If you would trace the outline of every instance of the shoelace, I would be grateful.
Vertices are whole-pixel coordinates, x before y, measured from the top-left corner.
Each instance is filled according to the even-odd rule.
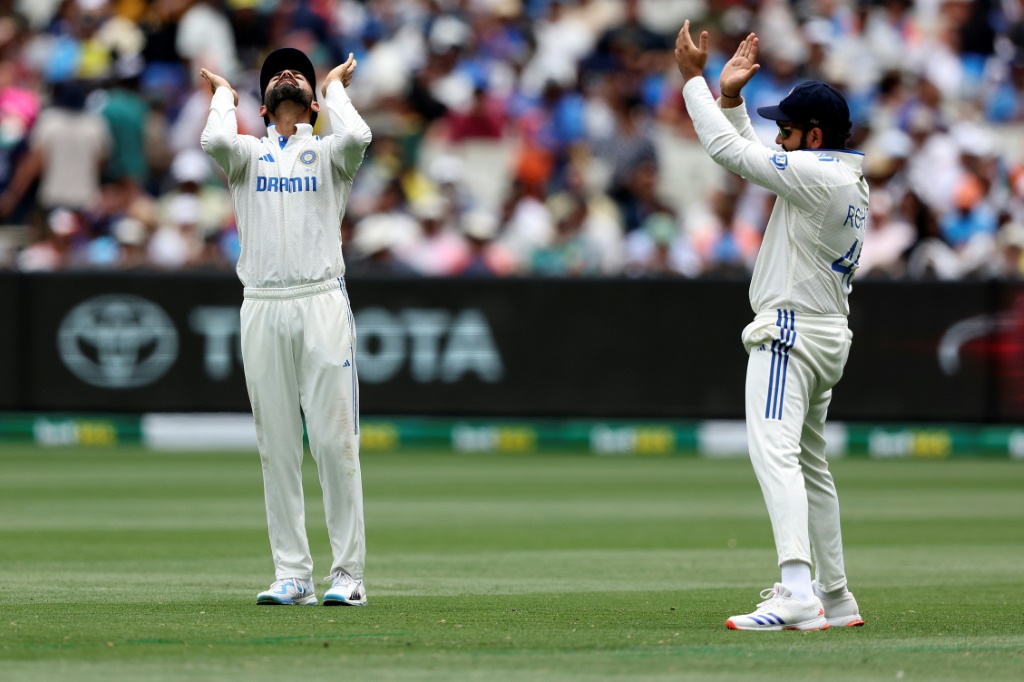
[[[354,583],[355,581],[350,574],[343,570],[339,570],[332,573],[324,579],[325,582],[333,584],[339,581],[344,581],[348,583]]]
[[[275,591],[287,583],[291,583],[293,588],[299,591],[308,591],[312,586],[305,583],[306,582],[291,578],[277,580],[270,586],[269,591]]]
[[[774,587],[772,588],[766,588],[760,592],[760,597],[764,600],[756,606],[760,609],[770,604],[774,603],[779,596],[775,591]]]

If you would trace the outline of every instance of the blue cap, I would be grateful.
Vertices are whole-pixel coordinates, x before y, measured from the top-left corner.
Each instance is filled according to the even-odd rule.
[[[776,106],[759,107],[757,111],[760,116],[770,120],[790,122],[818,127],[825,131],[848,133],[851,127],[849,106],[841,93],[833,87],[820,81],[808,81],[798,85]]]

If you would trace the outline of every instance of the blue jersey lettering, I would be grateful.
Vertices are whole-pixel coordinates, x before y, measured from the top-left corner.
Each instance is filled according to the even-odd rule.
[[[852,225],[855,229],[859,229],[863,227],[867,216],[868,210],[865,208],[856,207],[852,205],[848,205],[848,210],[846,218],[844,221],[843,226]]]
[[[284,192],[293,193],[300,192],[317,191],[317,181],[316,176],[311,176],[305,176],[292,177],[280,176],[256,176],[255,192]]]

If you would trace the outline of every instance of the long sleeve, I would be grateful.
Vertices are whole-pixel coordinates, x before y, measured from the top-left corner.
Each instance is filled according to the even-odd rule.
[[[726,117],[741,136],[749,140],[760,143],[760,141],[751,123],[745,101],[739,106],[721,110]]]
[[[352,179],[362,162],[365,150],[371,141],[372,135],[369,127],[356,110],[344,86],[337,80],[328,85],[325,101],[330,117],[332,129],[330,152],[332,163],[346,178]]]
[[[703,78],[692,78],[685,84],[683,91],[685,102],[702,145],[716,163],[758,185],[770,190],[804,210],[814,211],[820,202],[823,179],[818,158],[812,153],[775,151],[766,147],[759,142],[744,136],[717,105]]]
[[[212,97],[208,119],[201,136],[201,145],[204,151],[216,161],[230,179],[235,178],[244,165],[247,155],[244,141],[239,135],[233,94],[229,88],[219,87]]]

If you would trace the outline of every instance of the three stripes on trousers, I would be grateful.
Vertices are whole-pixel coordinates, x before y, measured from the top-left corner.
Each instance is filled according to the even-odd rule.
[[[773,341],[771,346],[772,358],[770,370],[765,413],[765,419],[782,419],[785,394],[785,388],[789,358],[789,352],[795,344],[797,335],[795,328],[795,311],[778,309],[778,317],[775,325],[781,328],[780,338]]]

